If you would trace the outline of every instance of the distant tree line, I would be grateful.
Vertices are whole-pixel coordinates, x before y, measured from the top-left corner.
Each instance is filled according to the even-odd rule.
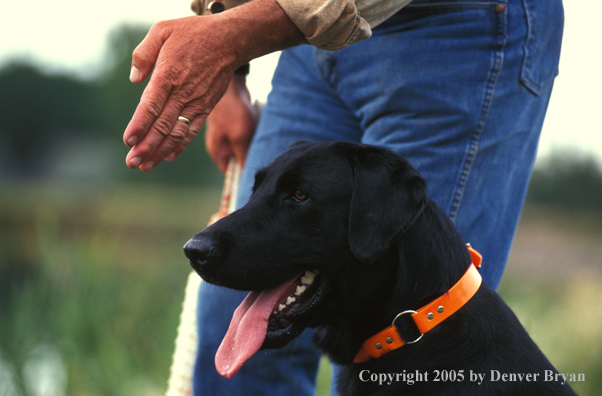
[[[592,155],[581,155],[575,152],[558,152],[553,154],[537,167],[533,173],[526,200],[531,203],[583,209],[596,211],[602,213],[602,169],[599,162]]]
[[[0,69],[0,178],[39,178],[56,177],[102,181],[149,181],[167,183],[198,185],[221,185],[222,176],[206,155],[203,138],[195,139],[178,159],[170,164],[163,164],[149,174],[142,175],[127,168],[123,162],[128,149],[122,144],[122,134],[138,103],[145,84],[135,85],[128,80],[132,51],[148,31],[148,27],[122,26],[111,33],[104,74],[91,82],[64,75],[48,75],[37,67],[27,64],[13,64]],[[593,157],[584,157],[574,153],[556,153],[534,171],[527,198],[528,202],[551,205],[574,206],[602,211],[602,175],[599,165]]]

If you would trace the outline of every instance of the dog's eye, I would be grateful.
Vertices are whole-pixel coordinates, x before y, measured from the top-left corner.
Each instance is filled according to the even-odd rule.
[[[308,195],[303,192],[299,190],[296,190],[293,195],[293,198],[298,202],[300,202],[305,201],[308,197]]]

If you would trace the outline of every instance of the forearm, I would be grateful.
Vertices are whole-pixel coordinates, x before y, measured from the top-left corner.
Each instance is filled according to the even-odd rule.
[[[276,51],[292,47],[300,44],[307,43],[302,32],[295,25],[275,0],[254,0],[211,17],[220,18],[223,25],[222,34],[228,34],[231,39],[227,41],[230,45],[229,49],[236,58],[236,67],[246,63],[251,60]]]
[[[305,37],[305,42],[311,44],[320,49],[337,50],[368,38],[371,34],[371,29],[378,25],[412,1],[410,0],[275,0],[292,22]],[[200,15],[211,15],[212,0],[193,0],[191,7],[194,12]],[[256,3],[258,0],[222,0],[222,4],[228,10],[239,7],[248,2]],[[261,18],[278,15],[261,12],[256,15]],[[285,45],[285,49],[293,45]]]

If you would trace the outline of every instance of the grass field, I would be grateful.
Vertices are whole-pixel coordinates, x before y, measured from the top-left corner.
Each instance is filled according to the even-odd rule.
[[[202,228],[219,203],[219,192],[152,185],[125,186],[119,185],[37,185],[12,183],[0,186],[0,396],[80,396],[161,395],[165,390],[184,285],[190,270],[180,248],[191,235]],[[572,384],[581,396],[596,395],[602,387],[602,318],[596,303],[602,290],[602,219],[590,213],[562,212],[539,208],[526,208],[500,292],[536,341],[562,373],[585,373],[585,382]],[[325,363],[321,371],[319,396],[327,395],[329,368]]]

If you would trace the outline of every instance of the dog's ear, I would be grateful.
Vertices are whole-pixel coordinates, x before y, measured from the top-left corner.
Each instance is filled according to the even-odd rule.
[[[402,157],[385,149],[367,146],[363,146],[358,149],[357,154],[353,159],[354,186],[349,215],[349,241],[352,253],[360,261],[369,263],[374,261],[388,249],[395,238],[408,227],[422,209],[427,199],[426,182],[416,170]]]

